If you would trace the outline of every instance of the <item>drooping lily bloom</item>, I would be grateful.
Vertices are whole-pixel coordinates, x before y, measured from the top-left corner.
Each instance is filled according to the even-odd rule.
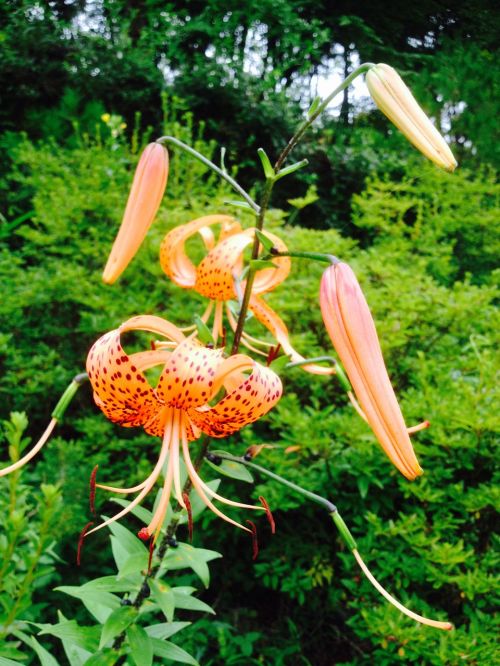
[[[238,222],[229,216],[213,215],[199,218],[172,230],[163,240],[160,251],[160,263],[165,273],[178,285],[186,289],[193,289],[211,301],[201,320],[206,323],[215,308],[212,333],[215,341],[222,335],[224,309],[231,328],[235,331],[237,322],[228,302],[241,298],[246,282],[238,280],[243,268],[243,252],[254,243],[255,228],[242,230]],[[271,333],[292,361],[301,362],[305,358],[297,352],[290,343],[288,329],[283,321],[261,297],[271,291],[285,280],[290,270],[290,257],[276,257],[272,259],[275,267],[267,267],[257,271],[253,283],[249,309],[255,316]],[[197,233],[201,235],[208,253],[196,267],[192,262],[185,251],[185,242]],[[243,331],[242,343],[255,352],[267,355],[255,346],[265,344]],[[316,374],[332,374],[334,369],[306,363],[303,369]],[[275,235],[266,231],[267,236],[279,252],[287,252],[287,248],[283,241]],[[221,230],[217,244],[210,226],[221,224]]]
[[[118,278],[136,253],[142,242],[157,213],[166,188],[169,162],[167,149],[162,145],[157,143],[151,143],[144,149],[137,166],[122,222],[103,273],[104,282],[111,284]]]
[[[457,163],[447,143],[418,104],[411,92],[398,74],[392,67],[381,63],[369,69],[366,75],[366,83],[371,96],[377,106],[409,140],[418,149],[428,158],[440,167],[448,171],[454,171]]]
[[[351,268],[343,262],[338,262],[327,269],[323,274],[320,292],[320,302],[322,314],[329,335],[344,367],[368,422],[387,455],[404,476],[413,481],[422,471],[416,458],[403,417],[386,369],[373,319],[367,303],[359,284]]]
[[[221,518],[248,531],[252,531],[223,514],[212,502],[213,498],[231,506],[253,509],[264,509],[222,498],[199,478],[190,456],[189,443],[204,433],[217,439],[232,434],[266,414],[281,397],[282,387],[280,379],[271,369],[264,367],[245,355],[238,354],[225,359],[222,350],[206,348],[192,338],[188,338],[173,324],[156,316],[138,316],[127,321],[118,328],[104,335],[94,344],[88,355],[87,370],[93,389],[95,402],[110,420],[125,427],[142,426],[147,433],[163,438],[157,463],[146,480],[133,488],[120,488],[98,484],[96,486],[117,493],[139,493],[127,507],[92,530],[88,534],[117,520],[129,512],[144,499],[154,486],[166,464],[165,479],[161,497],[151,523],[140,531],[141,538],[157,537],[164,521],[172,489],[180,505],[189,510],[182,493],[179,462],[181,451],[193,486],[203,502]],[[122,335],[131,331],[147,331],[167,339],[152,350],[127,354],[122,347]],[[159,365],[162,369],[156,388],[149,383],[144,371]],[[227,393],[215,405],[211,404],[223,388]]]

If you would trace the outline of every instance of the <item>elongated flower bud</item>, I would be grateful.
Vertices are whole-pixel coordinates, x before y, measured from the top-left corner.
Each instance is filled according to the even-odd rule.
[[[422,473],[412,447],[405,423],[386,369],[373,319],[367,303],[352,269],[345,263],[339,262],[326,270],[322,278],[320,293],[320,302],[323,319],[330,337],[346,371],[355,393],[370,425],[384,450],[394,464],[405,477],[412,480]]]
[[[414,97],[397,72],[391,67],[385,64],[377,64],[369,70],[366,76],[366,83],[371,96],[376,105],[407,138],[418,149],[428,158],[440,167],[453,172],[458,164],[444,139],[418,104]]]
[[[167,183],[169,161],[167,151],[161,144],[151,143],[144,150],[138,163],[123,219],[103,273],[104,282],[111,284],[120,276],[135,255],[156,215],[160,205]]]

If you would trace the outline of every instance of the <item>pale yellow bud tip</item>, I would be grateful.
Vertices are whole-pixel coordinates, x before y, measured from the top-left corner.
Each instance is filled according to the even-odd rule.
[[[445,140],[441,135],[421,108],[397,72],[391,67],[382,63],[372,67],[366,74],[366,83],[371,96],[376,105],[407,138],[418,149],[428,158],[441,168],[451,172],[456,168],[457,162]]]

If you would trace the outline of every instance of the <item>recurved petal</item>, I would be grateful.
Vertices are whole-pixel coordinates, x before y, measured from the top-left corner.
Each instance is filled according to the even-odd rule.
[[[355,275],[347,264],[340,263],[326,269],[322,279],[320,297],[322,314],[328,333],[341,360],[368,421],[384,450],[399,470],[409,479],[413,479],[422,472],[414,453],[400,409],[386,369],[372,316]]]
[[[241,384],[213,407],[190,409],[187,414],[191,422],[209,436],[220,438],[231,434],[239,430],[244,426],[255,421],[264,415],[274,406],[281,396],[282,392],[282,386],[280,378],[270,369],[262,366],[246,356],[246,367],[252,370],[251,374],[243,380]],[[220,367],[217,379],[219,383],[224,382],[224,375],[234,372],[238,373],[242,372],[243,364],[240,357],[236,365],[228,364]]]
[[[196,280],[196,269],[192,262],[187,255],[185,249],[185,242],[196,233],[200,233],[207,248],[211,249],[213,242],[213,236],[209,227],[216,224],[221,224],[220,238],[225,238],[226,236],[241,230],[241,226],[234,218],[224,215],[211,215],[198,218],[186,224],[176,227],[167,234],[162,243],[160,250],[160,261],[163,271],[178,285],[185,288],[193,288]]]
[[[236,276],[241,272],[243,265],[243,251],[254,242],[255,229],[251,228],[239,233],[233,234],[217,244],[200,263],[196,272],[196,290],[205,297],[216,300],[230,300],[236,297],[234,284]],[[261,294],[272,290],[286,278],[290,270],[290,257],[275,257],[272,262],[277,266],[259,270],[256,272],[252,289],[253,294]],[[265,233],[273,242],[275,247],[281,252],[286,252],[287,248],[283,241],[269,231]],[[241,289],[246,286],[244,281]]]
[[[118,329],[104,335],[94,344],[89,353],[86,368],[94,393],[94,400],[107,417],[114,422],[127,427],[144,425],[152,420],[156,414],[160,411],[162,406],[142,371],[137,365],[133,354],[129,356],[124,352],[120,339],[120,330]],[[159,352],[163,358],[164,352]]]
[[[206,404],[214,396],[215,386],[215,379],[218,368],[223,361],[222,350],[209,349],[194,343],[192,339],[186,339],[172,352],[161,374],[156,390],[159,397],[169,406],[181,409],[187,409]]]
[[[252,296],[250,302],[249,307],[259,321],[266,327],[281,346],[285,354],[289,357],[292,362],[300,362],[305,360],[303,356],[296,351],[290,342],[288,330],[284,322],[279,316],[263,299],[256,296]],[[332,368],[321,366],[312,363],[301,366],[304,370],[313,374],[324,375],[330,375],[336,371]]]
[[[158,211],[166,186],[168,174],[168,154],[166,149],[158,143],[151,143],[146,147],[141,156],[135,174],[124,215],[118,234],[115,240],[103,274],[104,282],[111,284],[120,276],[134,256],[141,244]]]

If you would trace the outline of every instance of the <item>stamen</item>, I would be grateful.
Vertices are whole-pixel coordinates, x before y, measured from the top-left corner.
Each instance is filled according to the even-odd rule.
[[[255,560],[257,558],[259,550],[258,544],[257,529],[255,525],[252,521],[248,520],[245,521],[251,526],[252,546],[252,552],[253,550],[252,559]]]
[[[87,533],[90,527],[94,525],[94,521],[89,521],[84,527],[80,533],[78,541],[77,552],[77,556],[76,561],[78,567],[81,563],[81,554],[84,540]]]
[[[382,586],[374,577],[362,559],[358,551],[354,548],[352,552],[363,572],[368,579],[381,595],[405,615],[416,621],[429,626],[444,630],[449,630],[453,629],[453,625],[449,622],[445,622],[432,620],[417,614],[407,608],[397,600],[388,592]]]
[[[192,542],[193,532],[193,525],[192,510],[190,501],[188,493],[183,493],[182,495],[187,513],[188,517],[188,523],[189,541]]]
[[[426,420],[417,425],[407,428],[408,435],[409,434],[413,434],[422,430],[426,429],[430,427],[430,421]]]
[[[96,476],[98,468],[97,464],[93,469],[90,476],[89,502],[90,510],[93,515],[96,515],[95,507],[96,485]]]
[[[52,418],[43,434],[35,446],[24,457],[0,471],[0,477],[4,476],[18,469],[34,457],[41,449],[47,441],[58,422],[56,418]]]
[[[259,499],[263,506],[266,512],[266,515],[270,525],[272,534],[275,534],[275,522],[271,511],[267,502],[263,496],[259,496]]]

